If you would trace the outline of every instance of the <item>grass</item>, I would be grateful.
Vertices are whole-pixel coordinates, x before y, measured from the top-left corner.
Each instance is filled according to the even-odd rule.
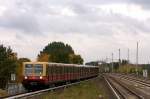
[[[51,92],[47,94],[46,95],[41,97],[43,99],[98,99],[99,95],[103,95],[104,94],[102,90],[100,90],[100,89],[97,85],[93,80],[89,81],[86,81],[81,83],[77,85],[72,86],[68,88],[66,88],[62,91],[61,92],[59,91]]]

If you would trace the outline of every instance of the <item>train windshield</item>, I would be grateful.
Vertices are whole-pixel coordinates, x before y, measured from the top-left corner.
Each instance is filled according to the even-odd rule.
[[[31,75],[33,70],[33,65],[31,64],[26,64],[25,67],[25,75]]]
[[[34,71],[35,75],[42,75],[43,71],[43,65],[41,64],[35,64],[34,67]]]

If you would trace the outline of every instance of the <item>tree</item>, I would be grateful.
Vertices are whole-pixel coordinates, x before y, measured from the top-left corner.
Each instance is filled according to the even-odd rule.
[[[48,62],[50,58],[50,57],[51,56],[46,53],[40,53],[40,56],[39,54],[37,60],[41,62]]]
[[[71,54],[69,60],[70,58],[70,63],[77,64],[83,64],[83,60],[80,55],[77,55]]]
[[[23,70],[22,72],[23,68],[22,70],[23,66],[23,62],[30,62],[31,60],[27,58],[19,58],[17,61],[18,65],[16,69],[17,79],[18,82],[21,82],[22,80],[22,76]]]
[[[19,58],[18,61],[21,65],[23,62],[28,62],[32,61],[28,58]]]
[[[54,42],[50,43],[46,46],[45,47],[42,52],[41,50],[40,53],[37,58],[38,61],[46,61],[50,62],[65,63],[72,63],[73,61],[73,64],[75,60],[74,61],[71,59],[69,58],[73,58],[69,56],[71,55],[75,55],[74,51],[70,45],[66,44],[65,44],[62,42]],[[81,63],[79,64],[83,63],[83,60],[80,55],[75,56],[77,57],[74,56],[73,59],[77,59],[76,60],[75,64],[76,63]]]
[[[11,51],[13,50],[9,47],[8,48],[3,46],[4,45],[0,45],[0,88],[5,88],[5,87],[7,83],[10,79],[10,77],[11,73],[15,73],[15,71],[17,64],[17,54]]]
[[[123,60],[122,59],[121,64],[124,65],[128,64],[128,60]]]

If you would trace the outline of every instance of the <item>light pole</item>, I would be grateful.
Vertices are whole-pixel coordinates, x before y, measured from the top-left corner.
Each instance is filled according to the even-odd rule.
[[[119,51],[119,68],[121,64],[120,56],[120,47],[118,51]]]
[[[112,73],[113,71],[113,52],[112,54]]]
[[[138,50],[139,44],[137,41],[137,45],[136,58],[136,73],[138,76],[138,69],[137,71],[138,65],[138,54],[139,48]]]
[[[129,65],[129,60],[130,54],[129,56],[130,52],[129,54],[129,49],[128,47],[128,51],[127,60]]]
[[[127,75],[129,71],[128,65],[129,67],[129,49],[128,47],[127,58]]]

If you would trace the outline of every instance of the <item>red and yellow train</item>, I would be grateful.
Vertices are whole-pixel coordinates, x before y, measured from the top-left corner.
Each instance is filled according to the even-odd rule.
[[[64,82],[67,82],[80,80],[97,76],[99,71],[98,67],[94,66],[79,65],[73,64],[67,64],[57,63],[39,62],[24,62],[23,65],[23,79],[22,83],[23,85],[26,89],[30,89],[33,86],[49,86],[53,84]]]

